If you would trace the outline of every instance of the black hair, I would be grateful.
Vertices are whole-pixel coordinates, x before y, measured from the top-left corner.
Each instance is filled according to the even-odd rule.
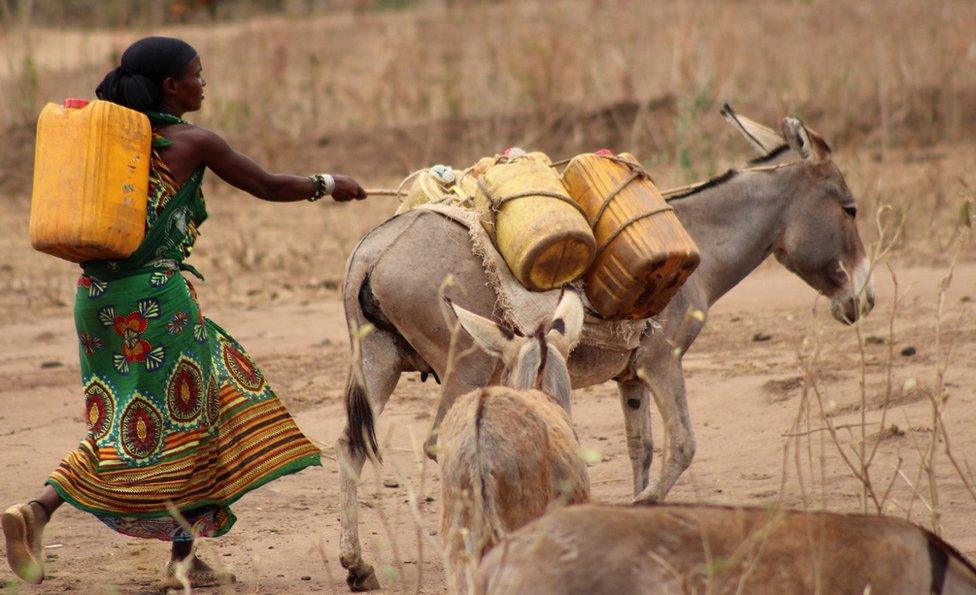
[[[139,111],[157,110],[162,96],[162,82],[169,77],[180,78],[188,63],[198,55],[195,49],[187,43],[179,39],[164,37],[148,37],[135,42],[122,53],[120,66],[107,74],[95,91],[97,97]]]

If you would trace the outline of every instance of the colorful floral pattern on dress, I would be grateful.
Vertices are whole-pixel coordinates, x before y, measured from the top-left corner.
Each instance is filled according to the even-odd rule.
[[[182,333],[189,318],[189,313],[186,311],[181,311],[176,313],[166,326],[168,332],[172,335],[176,335]]]
[[[185,355],[181,355],[174,368],[167,383],[166,392],[166,401],[170,419],[174,422],[180,424],[193,424],[198,421],[204,408],[205,389],[202,370],[198,364]]]
[[[121,450],[125,457],[138,462],[147,462],[160,450],[163,443],[163,419],[161,414],[148,398],[136,393],[126,407],[121,416],[119,432]]]
[[[196,515],[189,521],[192,531],[180,524],[175,522],[171,517],[155,518],[148,518],[116,517],[96,515],[100,520],[113,530],[128,536],[149,539],[157,539],[165,541],[188,541],[193,539],[194,534],[199,537],[209,537],[215,535],[220,527],[227,523],[229,514],[226,510],[211,506],[204,513]]]
[[[201,323],[196,323],[193,328],[193,336],[196,341],[201,344],[207,342],[208,335],[205,324]]]
[[[171,269],[166,269],[168,270],[155,272],[150,275],[149,283],[153,287],[160,287],[166,284],[173,275],[175,271]]]
[[[222,341],[221,355],[224,366],[235,383],[247,392],[254,393],[260,393],[265,385],[265,380],[263,375],[246,354],[228,341]]]
[[[130,364],[137,363],[144,363],[147,370],[154,370],[161,366],[165,359],[165,352],[162,346],[153,347],[150,342],[142,337],[148,327],[148,321],[159,317],[159,304],[156,299],[151,298],[138,301],[137,310],[125,315],[118,315],[113,305],[101,309],[98,314],[100,320],[103,326],[113,328],[115,332],[121,339],[121,348],[122,354],[113,354],[113,362],[118,372],[122,374],[129,374]]]
[[[210,428],[215,429],[219,428],[220,414],[220,399],[217,376],[211,374],[207,388],[207,421]]]
[[[116,401],[113,393],[106,382],[96,377],[92,379],[84,389],[86,400],[86,417],[89,435],[96,441],[103,439],[110,433],[115,414]]]
[[[198,309],[198,314],[196,323],[194,324],[192,333],[193,337],[198,343],[203,344],[207,342],[208,338],[208,334],[206,326],[206,320],[202,311]],[[195,288],[191,282],[187,279],[186,284],[189,297],[196,303],[198,304],[197,294]]]
[[[80,343],[86,355],[91,356],[100,350],[103,346],[102,340],[98,337],[91,333],[81,333],[79,336]]]
[[[108,283],[87,275],[81,275],[77,282],[78,286],[86,288],[88,291],[88,297],[91,299],[95,299],[104,294],[108,287]]]

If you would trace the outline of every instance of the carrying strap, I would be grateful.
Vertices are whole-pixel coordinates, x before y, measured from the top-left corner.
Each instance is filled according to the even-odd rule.
[[[149,119],[151,123],[156,124],[191,124],[190,123],[174,115],[168,113],[155,111],[144,112]],[[162,136],[152,139],[152,147],[157,148],[170,146],[173,144],[171,140]]]
[[[157,250],[167,237],[176,214],[194,198],[199,189],[206,168],[200,165],[182,185],[177,193],[166,205],[155,223],[148,231],[139,247],[128,258],[116,260],[99,260],[82,263],[82,267],[86,274],[105,280],[117,279],[150,271],[159,268],[152,263],[157,259]],[[190,271],[202,278],[199,273],[189,265],[179,264],[181,269]],[[183,269],[183,265],[191,268]]]

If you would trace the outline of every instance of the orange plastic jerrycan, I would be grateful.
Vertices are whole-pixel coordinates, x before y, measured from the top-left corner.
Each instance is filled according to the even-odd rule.
[[[584,277],[586,296],[604,319],[638,319],[655,315],[665,307],[699,263],[700,255],[696,245],[635,157],[626,153],[616,156],[603,151],[578,155],[570,161],[563,173],[563,181],[570,195],[583,208],[593,229],[597,247],[593,263]]]
[[[151,125],[144,114],[107,101],[76,99],[68,99],[61,105],[50,103],[44,107],[38,119],[29,233],[34,249],[75,262],[105,259],[120,259],[131,255],[143,240],[145,233],[151,139]]]

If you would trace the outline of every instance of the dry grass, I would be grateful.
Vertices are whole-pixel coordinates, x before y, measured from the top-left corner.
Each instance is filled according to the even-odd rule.
[[[333,170],[351,173],[372,186],[390,185],[412,169],[438,161],[462,165],[515,143],[562,157],[603,146],[637,153],[665,188],[706,177],[749,158],[746,147],[716,114],[726,100],[751,117],[772,124],[795,113],[828,139],[864,214],[889,204],[888,218],[902,229],[888,262],[948,264],[976,259],[971,243],[954,257],[960,206],[976,195],[973,113],[976,109],[976,4],[963,0],[923,0],[747,2],[528,0],[521,2],[477,2],[449,10],[434,1],[398,11],[305,11],[305,3],[289,1],[281,14],[138,29],[66,29],[64,23],[0,18],[0,223],[6,233],[0,236],[0,320],[11,322],[30,312],[68,311],[76,266],[30,251],[26,231],[34,119],[43,103],[69,96],[88,96],[128,43],[149,33],[183,36],[200,50],[209,82],[206,106],[193,120],[218,131],[270,169],[293,172]],[[860,508],[905,515],[939,529],[939,483],[950,482],[956,494],[971,491],[973,473],[950,457],[944,365],[959,355],[944,350],[910,388],[891,366],[894,333],[947,338],[970,327],[951,324],[972,311],[942,313],[930,323],[899,318],[893,303],[887,319],[869,318],[855,345],[813,329],[810,343],[798,349],[806,386],[789,442],[790,503],[833,508],[824,486],[844,464],[860,494]],[[210,179],[206,188],[211,216],[192,261],[208,278],[202,300],[245,308],[335,298],[347,256],[361,235],[394,212],[394,201],[378,197],[356,205],[274,205],[251,200]],[[861,374],[856,399],[837,404],[829,393],[817,401],[818,380],[860,352]],[[420,436],[413,438],[415,469],[392,470],[410,490],[410,514],[416,519],[427,494]],[[884,417],[898,399],[927,399],[932,404],[929,422]],[[391,553],[382,578],[406,591],[420,584]],[[433,529],[417,523],[416,544],[400,544],[386,522],[384,552],[423,547]],[[911,459],[892,456],[890,442],[910,445]],[[866,242],[877,243],[880,234],[869,224],[861,225]],[[864,345],[871,333],[888,338],[883,346]]]
[[[747,114],[774,125],[785,114],[799,114],[836,146],[835,156],[867,213],[884,202],[906,221],[896,257],[945,259],[945,227],[957,219],[960,197],[972,197],[976,179],[971,170],[972,111],[976,109],[976,45],[970,34],[976,24],[976,6],[969,2],[885,1],[855,4],[833,0],[780,3],[606,2],[564,1],[477,3],[449,10],[431,1],[400,11],[317,11],[304,16],[305,4],[291,2],[281,14],[147,29],[72,29],[24,18],[0,19],[0,192],[9,197],[1,211],[10,234],[0,240],[26,255],[0,270],[0,280],[35,306],[71,303],[70,290],[44,280],[65,278],[67,267],[23,250],[34,119],[42,103],[68,96],[87,96],[129,42],[150,32],[185,37],[201,51],[209,81],[207,105],[194,119],[225,134],[236,146],[273,170],[296,172],[331,170],[351,173],[371,186],[389,185],[412,169],[438,161],[464,165],[508,145],[523,144],[562,157],[603,146],[635,152],[648,164],[662,187],[672,186],[715,174],[748,158],[747,149],[715,113],[728,100]],[[326,207],[321,216],[308,217],[308,207],[255,204],[211,179],[206,188],[215,222],[207,224],[196,260],[222,300],[281,300],[296,289],[329,290],[341,277],[344,257],[362,234],[395,210],[391,201],[379,198],[357,206]],[[259,274],[238,280],[240,271]],[[294,287],[297,272],[304,287]]]
[[[610,106],[627,107],[605,116],[599,137],[574,137],[570,146],[586,147],[610,141],[655,163],[679,164],[685,176],[701,176],[715,170],[717,132],[723,125],[711,115],[724,100],[748,107],[751,115],[774,122],[789,112],[806,117],[825,137],[845,146],[867,141],[884,153],[896,147],[968,140],[974,128],[968,115],[976,105],[976,47],[970,34],[976,24],[976,6],[962,0],[940,2],[888,0],[854,4],[840,1],[723,3],[563,0],[475,3],[462,10],[446,10],[436,2],[420,2],[411,10],[359,14],[339,11],[261,17],[248,20],[137,30],[66,30],[20,18],[7,23],[0,33],[0,109],[5,127],[29,127],[43,102],[71,95],[87,96],[128,43],[147,32],[183,36],[201,52],[209,81],[207,106],[197,119],[202,125],[214,127],[273,168],[291,169],[339,163],[363,176],[377,168],[387,173],[404,171],[434,160],[469,160],[513,141],[549,149],[563,145],[574,127],[565,123]],[[373,158],[364,163],[349,163],[338,154],[349,152]],[[376,143],[382,137],[386,146],[350,149],[349,142]],[[378,131],[399,130],[393,138]]]

